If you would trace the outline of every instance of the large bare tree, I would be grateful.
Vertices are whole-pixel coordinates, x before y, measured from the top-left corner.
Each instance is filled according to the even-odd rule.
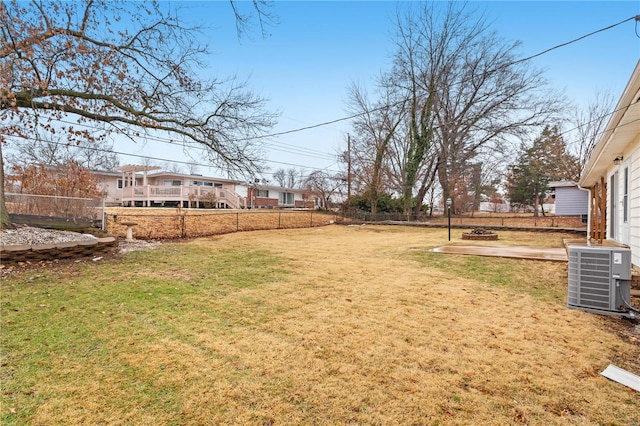
[[[409,215],[413,203],[414,205],[414,214],[418,214],[429,186],[434,183],[430,172],[437,163],[434,156],[433,143],[436,135],[434,121],[435,117],[434,110],[438,86],[437,85],[443,63],[446,59],[446,52],[440,49],[422,49],[424,35],[415,32],[421,28],[412,21],[411,13],[398,19],[394,65],[386,84],[399,86],[406,99],[407,113],[406,133],[403,138],[401,157],[402,192],[405,215]],[[418,188],[418,193],[414,200],[414,192]]]
[[[304,183],[303,177],[305,173],[303,169],[299,169],[299,170],[293,167],[286,170],[282,168],[277,169],[272,175],[273,179],[283,188],[297,188],[301,187]]]
[[[382,191],[389,188],[389,176],[384,174],[388,169],[388,161],[390,153],[390,145],[397,129],[404,120],[403,102],[399,102],[393,87],[387,86],[381,86],[375,100],[371,100],[366,90],[357,84],[352,84],[349,94],[349,111],[359,116],[353,121],[354,135],[351,146],[351,164],[352,174],[351,178],[362,182],[371,204],[371,214],[374,221],[376,216],[378,199]]]
[[[614,105],[614,98],[612,93],[608,92],[598,92],[583,109],[579,109],[577,114],[572,123],[577,131],[569,144],[569,150],[577,157],[579,165],[578,178],[590,157],[593,149],[606,125],[612,113]]]
[[[409,151],[411,163],[419,164],[430,151],[425,148],[430,143],[438,144],[438,179],[443,191],[443,198],[449,198],[457,178],[481,149],[490,145],[495,147],[514,136],[519,137],[542,125],[561,110],[560,97],[549,92],[540,71],[532,69],[526,61],[519,61],[516,55],[517,42],[507,42],[491,30],[480,14],[467,10],[467,4],[456,3],[425,2],[399,20],[398,45],[394,70],[397,83],[405,88],[408,98],[413,100],[410,114],[413,130],[410,137],[415,148]],[[415,183],[411,176],[412,171],[409,167],[407,185]]]
[[[308,189],[317,195],[322,199],[320,208],[327,209],[332,206],[332,197],[337,194],[344,185],[344,184],[341,174],[331,174],[324,170],[313,170],[307,177],[304,184]]]
[[[415,218],[419,215],[426,195],[435,183],[437,178],[436,173],[438,161],[438,153],[436,144],[430,139],[433,135],[422,132],[423,126],[415,126],[422,121],[419,116],[423,114],[417,111],[414,107],[410,107],[404,120],[396,129],[390,142],[389,153],[387,162],[391,190],[403,196],[403,214],[409,218],[412,213]]]
[[[206,147],[210,162],[234,172],[256,170],[262,165],[257,161],[259,148],[251,139],[271,128],[276,116],[265,109],[265,100],[247,89],[247,82],[236,78],[212,79],[203,70],[208,52],[199,28],[182,24],[178,12],[165,2],[134,2],[103,0],[64,1],[60,0],[24,2],[13,0],[0,3],[0,119],[3,123],[0,138],[0,163],[2,163],[2,144],[15,138],[28,138],[35,132],[45,131],[65,134],[68,143],[102,140],[108,132],[122,132],[133,138],[141,137],[146,132],[167,135],[186,146]],[[268,18],[263,0],[255,0],[252,5],[259,18]],[[3,194],[0,200],[1,221],[4,226],[8,221]],[[231,2],[242,29],[247,17]]]
[[[35,133],[29,138],[16,138],[11,144],[11,152],[6,152],[6,162],[12,165],[25,167],[30,164],[39,164],[57,166],[68,164],[71,159],[87,169],[100,170],[112,170],[120,164],[117,154],[113,152],[113,146],[107,141],[86,141],[78,145],[68,143],[65,135],[54,134],[43,138],[40,134]]]

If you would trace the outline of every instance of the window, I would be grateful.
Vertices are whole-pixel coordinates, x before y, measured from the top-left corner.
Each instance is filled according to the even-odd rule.
[[[214,187],[218,188],[222,188],[224,186],[220,183],[216,183],[215,182]]]
[[[163,186],[181,186],[182,182],[179,180],[164,180],[163,182]]]
[[[280,204],[286,205],[290,205],[294,204],[294,194],[290,192],[281,192],[279,195],[279,200]]]
[[[121,179],[117,179],[117,189],[123,189],[123,180]]]
[[[257,190],[257,196],[259,197],[263,197],[268,198],[269,196],[269,191],[267,190]]]

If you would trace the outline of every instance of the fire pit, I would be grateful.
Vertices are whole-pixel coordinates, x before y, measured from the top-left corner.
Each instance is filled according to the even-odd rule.
[[[498,234],[492,231],[488,230],[484,228],[474,228],[471,232],[467,233],[462,233],[462,239],[467,240],[480,240],[485,241],[494,240],[498,240]]]

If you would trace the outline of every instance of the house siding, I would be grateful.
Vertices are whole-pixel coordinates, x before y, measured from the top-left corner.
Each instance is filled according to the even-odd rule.
[[[305,205],[303,201],[303,194],[302,190],[267,186],[262,185],[260,186],[247,188],[247,197],[249,200],[251,207],[258,208],[295,208],[299,207],[301,202]],[[286,193],[293,194],[293,196],[290,203],[283,203],[282,200],[281,195]],[[261,196],[262,197],[257,196],[258,191],[268,191],[267,197]],[[313,208],[313,202],[312,202],[310,208]]]
[[[584,168],[580,181],[580,186],[591,190],[594,202],[590,201],[589,230],[589,238],[601,243],[608,239],[612,239],[616,242],[629,245],[632,253],[632,263],[636,266],[640,266],[640,125],[637,119],[640,115],[640,105],[637,101],[640,97],[640,60],[639,60],[609,120],[596,143]],[[623,200],[625,179],[624,169],[628,166],[628,222],[624,222]],[[598,196],[606,193],[606,206],[596,203]],[[615,187],[612,186],[611,177],[618,171],[618,181]],[[611,201],[617,192],[619,196],[614,206]]]
[[[254,207],[256,208],[271,207],[269,208],[278,207],[278,200],[277,198],[255,197],[253,204]]]
[[[632,155],[632,160],[630,163],[630,186],[629,190],[630,194],[629,233],[630,231],[629,241],[629,245],[632,249],[632,264],[636,265],[640,265],[640,169],[639,171],[640,163],[640,153],[637,148]],[[638,141],[635,141],[636,146],[639,145]]]
[[[295,207],[298,208],[304,208],[311,209],[315,207],[315,202],[312,200],[305,200],[299,199],[301,200],[296,199],[295,202]]]
[[[629,238],[628,245],[630,246],[632,255],[632,264],[640,267],[640,135],[638,135],[628,149],[628,153],[624,156],[631,159],[628,164],[629,168]]]
[[[105,204],[110,205],[120,205],[122,201],[122,189],[118,189],[118,181],[121,177],[121,174],[116,175],[100,172],[92,171],[98,185],[99,189],[105,192],[104,198]]]
[[[576,187],[559,187],[555,189],[555,215],[583,215],[588,213],[589,193]]]
[[[622,244],[626,244],[631,248],[632,260],[633,265],[640,267],[640,134],[627,148],[623,154],[623,158],[629,159],[619,166],[610,167],[607,171],[606,180],[608,187],[610,186],[612,176],[618,173],[617,190],[618,197],[616,205],[616,213],[613,220],[607,220],[606,233],[607,238]],[[628,223],[624,222],[623,200],[624,190],[624,171],[625,167],[629,167],[628,210]],[[607,195],[607,215],[611,218],[612,214],[611,209],[611,198],[614,194],[613,188],[608,188]],[[612,238],[612,226],[616,228]],[[625,232],[625,226],[629,227]]]

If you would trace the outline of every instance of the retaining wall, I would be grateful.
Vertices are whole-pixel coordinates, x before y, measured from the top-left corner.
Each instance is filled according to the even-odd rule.
[[[0,263],[5,264],[24,262],[34,262],[51,260],[56,259],[63,259],[89,257],[96,257],[102,255],[109,254],[116,251],[118,246],[118,239],[111,237],[107,237],[94,240],[68,242],[47,244],[27,245],[0,245]]]

